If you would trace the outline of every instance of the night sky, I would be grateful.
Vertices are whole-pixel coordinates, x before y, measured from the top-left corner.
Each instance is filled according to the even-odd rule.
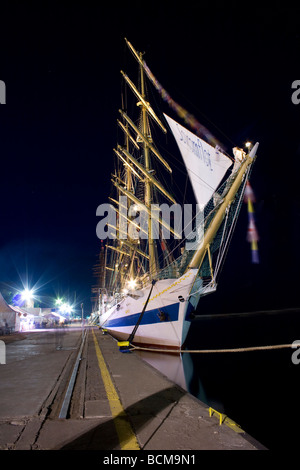
[[[100,244],[96,236],[96,208],[107,200],[110,190],[110,174],[113,170],[113,149],[119,136],[116,121],[121,103],[121,69],[131,73],[135,65],[124,41],[126,36],[138,51],[146,51],[145,59],[150,69],[174,99],[187,109],[221,141],[229,153],[233,146],[243,146],[247,140],[260,142],[258,157],[251,176],[251,184],[256,196],[255,211],[259,242],[260,265],[251,265],[250,245],[246,242],[247,226],[247,209],[244,205],[220,280],[219,292],[203,300],[203,312],[243,311],[299,306],[298,287],[300,204],[299,188],[300,130],[300,106],[292,103],[292,83],[300,77],[300,7],[290,7],[287,2],[274,1],[271,6],[258,6],[236,2],[148,2],[144,9],[139,2],[1,2],[0,59],[0,79],[6,83],[6,105],[0,107],[0,157],[1,161],[0,208],[0,291],[4,294],[22,287],[22,282],[37,287],[41,304],[50,305],[53,297],[59,294],[84,304],[85,314],[91,311],[91,287],[95,282],[93,270]],[[164,102],[164,111],[175,117]]]

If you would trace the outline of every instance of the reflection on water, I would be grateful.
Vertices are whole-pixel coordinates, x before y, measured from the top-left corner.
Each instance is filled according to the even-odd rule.
[[[163,353],[151,352],[140,350],[134,351],[146,362],[156,369],[160,371],[162,374],[185,390],[188,390],[182,361],[180,355],[174,354]]]
[[[191,354],[187,353],[177,354],[161,353],[135,350],[137,355],[142,359],[160,372],[170,380],[185,390],[192,394],[205,403],[207,403],[207,397],[199,375],[195,373],[193,360],[192,359]]]
[[[294,431],[295,424],[299,422],[298,399],[300,365],[294,365],[291,359],[293,349],[283,349],[236,353],[203,354],[199,353],[184,353],[180,355],[139,351],[139,356],[172,381],[208,405],[226,414],[235,421],[246,431],[269,449],[285,448],[297,445],[298,433]],[[287,310],[226,315],[208,315],[197,317],[193,323],[186,342],[186,350],[221,349],[256,346],[288,344],[300,339],[300,308]],[[285,412],[283,405],[293,409],[293,413]]]
[[[185,376],[186,384],[187,387],[186,390],[193,395],[203,402],[209,404],[207,395],[199,374],[195,373],[194,362],[191,354],[187,353],[183,353],[181,357]]]

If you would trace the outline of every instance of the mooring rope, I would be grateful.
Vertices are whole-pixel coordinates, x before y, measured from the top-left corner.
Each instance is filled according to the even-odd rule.
[[[282,344],[280,345],[258,346],[238,348],[226,349],[216,349],[194,350],[171,350],[151,348],[142,347],[131,345],[130,350],[141,350],[154,352],[175,353],[206,353],[204,354],[213,353],[228,353],[245,352],[249,352],[261,350],[271,350],[289,348],[295,348],[295,344]]]

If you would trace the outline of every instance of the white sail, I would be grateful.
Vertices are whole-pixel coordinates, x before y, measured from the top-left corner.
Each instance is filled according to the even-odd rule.
[[[229,158],[217,149],[213,147],[185,128],[168,116],[164,114],[176,141],[187,169],[188,173],[194,192],[196,200],[200,207],[204,207],[210,199],[232,162]]]

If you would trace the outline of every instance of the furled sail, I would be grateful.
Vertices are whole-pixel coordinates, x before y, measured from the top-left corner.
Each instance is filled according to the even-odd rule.
[[[228,168],[231,166],[232,162],[229,158],[216,148],[213,147],[168,116],[164,114],[176,141],[187,169],[188,173],[195,196],[197,204],[203,208],[210,199],[224,176]]]

